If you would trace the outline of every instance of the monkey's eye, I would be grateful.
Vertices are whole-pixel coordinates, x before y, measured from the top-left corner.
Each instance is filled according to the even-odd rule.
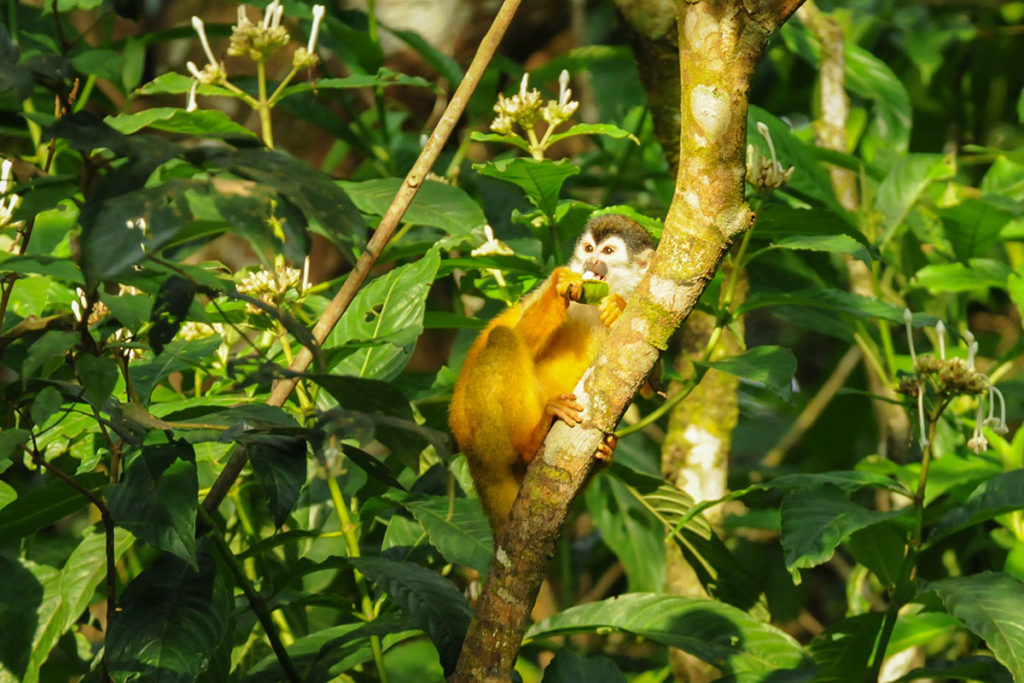
[[[593,251],[594,249],[593,245],[589,244],[584,245],[584,250],[589,253]]]
[[[613,253],[615,249],[611,246],[606,246],[602,251],[604,254],[609,255]]]

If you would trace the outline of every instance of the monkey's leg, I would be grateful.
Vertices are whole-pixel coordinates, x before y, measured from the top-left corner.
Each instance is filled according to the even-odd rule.
[[[525,446],[525,450],[521,452],[524,460],[528,463],[534,458],[549,430],[554,419],[560,419],[571,427],[582,422],[582,415],[583,407],[576,399],[575,394],[565,393],[551,399],[544,405],[544,417],[536,426],[531,436],[531,441]]]

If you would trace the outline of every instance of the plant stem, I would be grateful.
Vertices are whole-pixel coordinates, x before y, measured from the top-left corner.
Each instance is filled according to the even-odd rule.
[[[349,557],[360,558],[359,541],[355,527],[352,523],[348,510],[336,478],[328,472],[327,479],[331,497],[339,517],[339,522],[346,544]],[[357,569],[353,568],[353,574],[356,585],[361,597],[361,606],[363,618],[368,622],[374,619],[376,615],[365,577]],[[387,675],[383,662],[381,642],[379,636],[373,635],[370,639],[371,648],[379,678],[383,683],[387,683]]]
[[[257,110],[261,125],[261,133],[264,142],[269,149],[274,149],[274,144],[269,102],[267,95],[266,78],[266,67],[264,62],[261,58],[257,63],[258,99],[258,103]]]
[[[241,588],[250,606],[262,625],[273,650],[288,680],[294,683],[301,683],[302,679],[295,668],[286,649],[275,628],[271,613],[266,604],[246,575],[243,569],[223,538],[218,527],[210,515],[200,507],[199,512],[211,530],[209,534],[223,559],[230,569],[236,581]]]

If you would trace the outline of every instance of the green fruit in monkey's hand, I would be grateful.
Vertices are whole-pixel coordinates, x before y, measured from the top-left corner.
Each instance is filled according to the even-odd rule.
[[[592,304],[596,305],[610,293],[610,288],[608,283],[600,280],[584,280],[583,285],[583,292],[579,302],[586,304]]]

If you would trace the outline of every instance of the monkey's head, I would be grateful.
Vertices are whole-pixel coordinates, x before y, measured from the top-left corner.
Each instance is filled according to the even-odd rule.
[[[576,244],[568,268],[582,274],[584,278],[607,281],[612,292],[628,298],[649,266],[654,253],[655,245],[649,233],[638,223],[629,217],[618,214],[608,214],[594,217],[588,221]]]

